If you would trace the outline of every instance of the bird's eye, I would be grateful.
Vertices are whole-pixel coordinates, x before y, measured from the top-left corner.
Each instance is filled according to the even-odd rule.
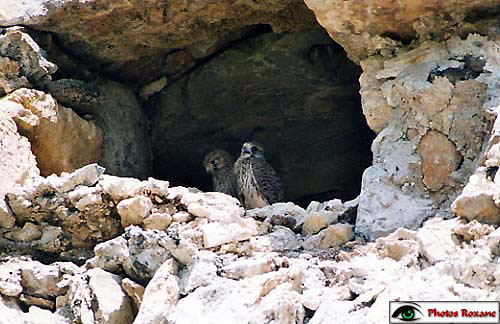
[[[396,318],[403,321],[415,321],[421,318],[422,313],[415,307],[411,305],[403,305],[396,309],[392,315],[393,318]]]
[[[215,166],[216,164],[216,160],[212,160],[210,163]]]
[[[256,153],[258,150],[258,148],[254,146],[252,148],[251,146],[251,151],[252,153]]]

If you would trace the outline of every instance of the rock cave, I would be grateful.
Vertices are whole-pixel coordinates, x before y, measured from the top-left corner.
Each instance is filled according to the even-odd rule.
[[[237,158],[244,142],[251,140],[263,143],[268,161],[275,167],[283,183],[286,201],[293,201],[305,207],[313,200],[322,201],[337,198],[344,201],[353,199],[359,195],[362,173],[372,162],[371,143],[375,135],[368,126],[362,111],[359,80],[362,71],[359,65],[349,60],[343,48],[332,40],[320,25],[309,17],[301,26],[282,30],[271,24],[250,24],[230,33],[231,38],[214,41],[204,40],[181,49],[158,50],[157,57],[121,63],[96,62],[94,57],[107,49],[96,48],[94,53],[87,53],[90,48],[81,49],[64,34],[33,31],[35,39],[48,50],[49,59],[63,61],[49,82],[40,82],[40,88],[49,92],[61,102],[73,108],[82,117],[89,114],[103,131],[103,142],[100,161],[110,174],[143,178],[150,176],[205,191],[211,191],[211,182],[202,165],[204,155],[213,149],[220,148],[227,150]],[[83,88],[89,100],[75,103],[75,86],[68,79],[84,80],[76,87]],[[158,75],[158,59],[162,61],[164,72]],[[307,15],[305,5],[300,7],[301,14]],[[41,169],[43,175],[50,175],[55,169],[46,172]]]
[[[260,27],[257,31],[236,42],[229,47],[213,55],[171,84],[148,103],[146,109],[151,112],[154,173],[157,178],[169,180],[184,185],[197,187],[205,191],[211,191],[210,179],[201,165],[204,155],[213,149],[222,148],[238,157],[243,143],[250,140],[263,143],[268,161],[276,168],[282,180],[287,201],[294,201],[306,207],[312,199],[322,201],[338,198],[346,201],[354,198],[359,194],[362,171],[371,164],[371,142],[374,137],[362,114],[358,80],[361,72],[360,68],[349,60],[341,47],[332,41],[324,31],[318,29],[302,32],[272,33],[268,28]]]

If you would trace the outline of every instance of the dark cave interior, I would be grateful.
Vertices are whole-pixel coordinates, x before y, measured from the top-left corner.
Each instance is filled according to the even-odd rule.
[[[260,27],[244,38],[205,60],[159,93],[149,102],[147,110],[152,112],[152,141],[155,177],[169,180],[174,185],[194,186],[204,191],[211,191],[211,180],[202,165],[204,155],[215,148],[225,149],[237,158],[244,142],[251,140],[262,143],[266,151],[266,158],[277,171],[282,180],[286,200],[305,206],[312,200],[322,201],[337,198],[344,200],[354,199],[359,193],[362,173],[372,162],[371,145],[374,135],[367,125],[362,113],[358,79],[361,73],[360,67],[350,61],[341,47],[331,40],[323,30],[313,30],[302,32],[272,33],[268,28]]]

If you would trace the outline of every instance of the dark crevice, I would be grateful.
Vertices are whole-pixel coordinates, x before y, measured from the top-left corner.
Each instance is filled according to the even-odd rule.
[[[500,5],[499,5],[495,7],[482,7],[476,8],[472,10],[467,13],[464,19],[465,22],[472,23],[480,20],[484,20],[494,18],[500,15]]]
[[[498,166],[494,166],[492,167],[487,167],[486,173],[487,177],[490,181],[494,181],[494,179],[499,168]]]
[[[397,32],[392,32],[388,31],[381,33],[379,36],[389,38],[395,41],[399,42],[404,45],[410,45],[412,42],[413,41],[417,39],[415,36],[416,35],[406,35],[398,34]]]
[[[474,79],[478,77],[483,71],[484,66],[486,62],[483,58],[470,56],[466,56],[463,58],[458,58],[455,60],[464,64],[463,68],[449,68],[442,70],[438,67],[432,70],[429,75],[427,81],[432,83],[436,77],[446,77],[451,83],[455,85],[457,81],[462,81]]]
[[[306,324],[312,319],[315,313],[315,311],[310,309],[306,307],[303,309],[305,310],[304,321],[303,323]]]

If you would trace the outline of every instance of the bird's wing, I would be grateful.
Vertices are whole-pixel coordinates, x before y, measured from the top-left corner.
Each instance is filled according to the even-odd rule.
[[[242,162],[241,158],[238,158],[234,165],[234,171],[236,183],[236,187],[237,193],[238,198],[243,205],[245,205],[245,199],[241,188],[242,188],[243,185],[241,181],[243,169],[242,171]]]
[[[252,163],[252,170],[258,185],[258,189],[264,196],[268,201],[271,204],[282,201],[283,199],[283,193],[280,180],[277,174],[270,164],[264,160],[260,160],[259,163]]]

